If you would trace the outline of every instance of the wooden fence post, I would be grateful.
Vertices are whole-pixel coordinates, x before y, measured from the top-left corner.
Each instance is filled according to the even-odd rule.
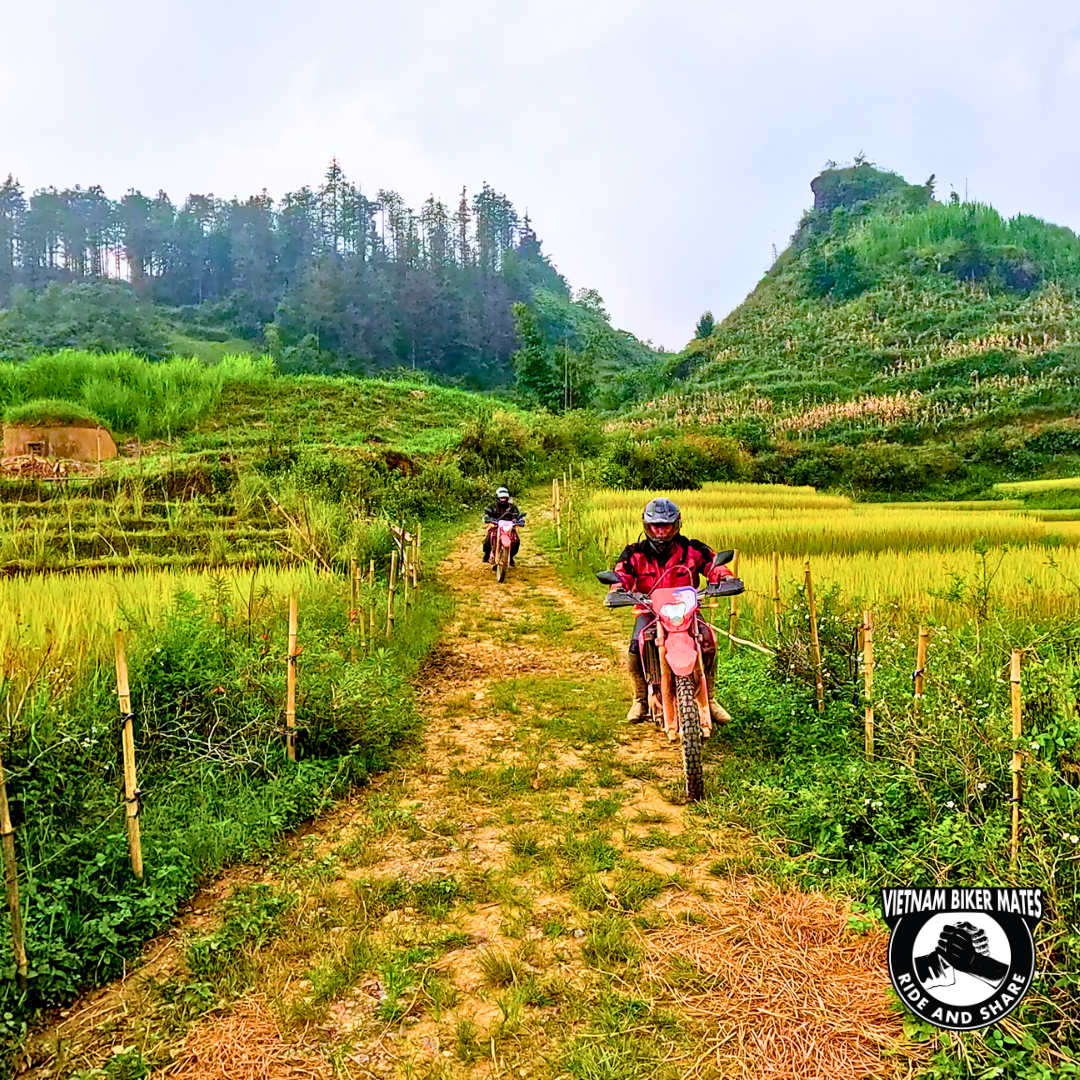
[[[1018,861],[1022,755],[1018,746],[1013,752],[1011,765],[1012,777],[1010,861],[1010,868],[1015,870]],[[1012,716],[1012,734],[1014,742],[1020,739],[1022,732],[1021,667],[1021,650],[1013,650],[1010,659],[1010,673]]]
[[[0,834],[2,840],[7,901],[9,911],[13,950],[17,971],[18,982],[21,988],[25,986],[28,973],[28,964],[18,892],[18,877],[14,838],[15,831],[11,822],[2,759],[0,759]]]
[[[729,636],[729,652],[734,653],[735,643],[734,637],[737,627],[738,614],[737,605],[737,597],[733,594],[730,599],[729,626],[728,624]],[[735,549],[731,567],[733,574],[738,578],[739,550]]]
[[[389,580],[388,587],[388,604],[386,634],[388,641],[392,635],[394,623],[394,601],[396,586],[396,580],[398,560],[396,549],[392,554]]]
[[[122,720],[122,741],[126,819],[126,824],[132,868],[139,881],[143,876],[143,865],[139,819],[141,793],[138,789],[134,747],[133,724],[128,673],[122,630],[118,629],[115,636],[115,652],[118,695]]]
[[[287,757],[289,761],[296,761],[295,721],[296,657],[296,650],[298,615],[298,597],[294,593],[289,600],[288,648],[287,663],[286,737]]]
[[[554,513],[557,538],[557,544],[561,548],[562,541],[561,520],[561,493],[558,478],[553,479],[554,501]]]
[[[863,623],[864,627],[863,638],[864,689],[865,699],[864,730],[865,752],[868,759],[874,758],[874,719],[873,696],[874,656],[873,631],[873,612],[867,609],[864,613]]]
[[[817,704],[818,711],[824,711],[824,691],[820,643],[818,631],[810,562],[808,556],[805,561],[805,583],[807,592],[810,621],[813,661],[815,669],[815,680]]]
[[[772,553],[773,569],[773,596],[774,622],[777,643],[779,641],[781,630],[781,607],[779,577],[779,554],[777,550]]]

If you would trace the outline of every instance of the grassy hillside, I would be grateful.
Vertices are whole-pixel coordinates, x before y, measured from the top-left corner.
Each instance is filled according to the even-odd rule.
[[[635,419],[660,430],[666,421],[738,439],[755,454],[763,478],[850,487],[863,494],[926,491],[935,495],[979,494],[995,481],[1075,472],[1080,466],[1080,436],[1073,418],[1080,404],[1080,239],[1069,230],[1023,215],[1007,220],[987,205],[932,200],[932,183],[920,187],[866,165],[827,172],[814,181],[817,206],[806,213],[789,246],[743,304],[667,364],[670,393],[638,410]]]
[[[279,374],[269,360],[234,355],[211,367],[189,358],[152,363],[130,354],[98,354],[69,351],[18,363],[0,363],[0,408],[8,417],[90,415],[111,428],[122,448],[121,457],[83,474],[6,471],[0,475],[0,567],[7,571],[152,567],[184,568],[293,561],[317,551],[324,564],[347,568],[351,559],[381,558],[389,549],[386,519],[412,527],[421,520],[444,520],[480,506],[495,486],[506,483],[517,491],[596,451],[602,440],[596,421],[584,415],[557,416],[529,412],[492,396],[439,386],[423,381]]]

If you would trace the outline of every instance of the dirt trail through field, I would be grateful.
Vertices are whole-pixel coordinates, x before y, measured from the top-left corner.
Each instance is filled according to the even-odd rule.
[[[454,593],[457,615],[422,673],[418,696],[425,720],[424,743],[401,765],[293,839],[283,864],[233,874],[196,899],[170,936],[149,946],[147,967],[75,1005],[33,1043],[34,1078],[70,1076],[78,1069],[110,1067],[99,1076],[142,1076],[116,1067],[139,1053],[157,1075],[190,1080],[313,1077],[635,1077],[860,1078],[898,1076],[910,1062],[898,1019],[887,1011],[883,939],[849,932],[845,905],[821,896],[783,893],[746,874],[759,843],[703,809],[680,806],[680,755],[651,727],[624,723],[628,683],[621,671],[629,620],[571,593],[527,534],[518,563],[502,586],[479,560],[479,537],[465,536],[436,572]]]

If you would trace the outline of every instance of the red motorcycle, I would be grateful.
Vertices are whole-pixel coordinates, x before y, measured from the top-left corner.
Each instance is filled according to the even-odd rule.
[[[524,525],[525,519],[523,515],[516,519],[503,519],[496,522],[489,522],[488,539],[493,567],[498,582],[503,583],[510,565],[513,550],[518,540],[517,527]]]
[[[638,643],[648,689],[649,713],[657,727],[663,729],[671,743],[681,738],[686,797],[691,801],[703,798],[702,741],[711,735],[712,725],[702,654],[704,628],[698,615],[701,597],[729,597],[744,592],[743,582],[739,578],[729,577],[700,591],[692,586],[659,587],[668,573],[681,571],[689,582],[696,578],[687,566],[675,566],[665,570],[649,594],[619,589],[607,592],[604,603],[608,607],[634,606],[636,614],[653,616],[639,632]],[[612,571],[601,571],[595,576],[604,584],[621,586],[621,579]],[[733,550],[716,554],[713,566],[726,565],[734,558]]]

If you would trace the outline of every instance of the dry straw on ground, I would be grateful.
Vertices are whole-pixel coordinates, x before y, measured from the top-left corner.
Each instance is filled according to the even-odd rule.
[[[682,1009],[715,1030],[709,1064],[750,1080],[865,1080],[869,1077],[894,1078],[906,1073],[922,1049],[904,1038],[900,1014],[890,1009],[887,998],[886,938],[883,934],[855,935],[846,929],[848,912],[844,904],[817,894],[783,893],[761,884],[749,882],[727,894],[721,904],[699,906],[697,924],[673,923],[646,935],[652,975],[667,987]],[[715,986],[689,993],[669,977],[671,958],[677,955],[717,979]]]
[[[158,1075],[169,1080],[331,1080],[333,1072],[326,1061],[287,1043],[283,1038],[269,1008],[263,998],[253,997],[242,1001],[227,1015],[213,1017],[194,1028],[172,1064]]]

